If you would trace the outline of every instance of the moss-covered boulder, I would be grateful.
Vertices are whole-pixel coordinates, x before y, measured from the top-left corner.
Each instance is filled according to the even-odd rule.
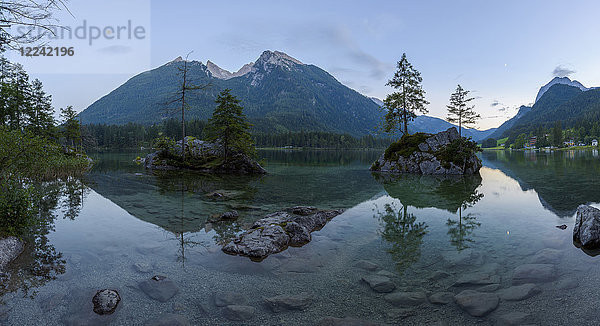
[[[261,165],[249,156],[242,153],[230,153],[227,159],[224,158],[218,145],[214,143],[199,140],[189,136],[185,138],[185,160],[183,160],[181,141],[177,142],[174,146],[168,146],[146,156],[144,160],[144,165],[146,169],[167,170],[175,170],[184,169],[195,170],[207,173],[232,174],[263,174],[267,173]]]
[[[476,143],[460,136],[454,127],[436,134],[418,133],[411,135],[404,135],[399,141],[392,143],[380,157],[371,167],[371,171],[401,173],[436,175],[468,175],[477,173],[482,166],[481,161],[476,155],[479,150]]]

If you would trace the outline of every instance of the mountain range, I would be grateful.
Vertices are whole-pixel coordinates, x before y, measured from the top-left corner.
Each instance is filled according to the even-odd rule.
[[[246,64],[233,73],[208,60],[205,65],[199,61],[186,61],[179,57],[157,68],[138,74],[108,94],[96,101],[79,114],[83,124],[125,124],[131,122],[146,124],[157,123],[176,116],[181,104],[176,101],[182,80],[181,71],[187,63],[187,82],[197,86],[208,85],[206,89],[186,92],[187,118],[208,119],[214,110],[216,97],[224,89],[229,88],[235,96],[239,98],[246,114],[253,125],[253,132],[277,133],[307,131],[325,131],[360,136],[373,133],[381,120],[383,103],[380,99],[367,97],[342,84],[326,71],[314,65],[304,63],[282,52],[266,50],[255,61]],[[595,119],[596,97],[600,89],[588,88],[577,81],[564,77],[556,77],[540,88],[533,106],[521,106],[517,114],[497,128],[482,130],[463,128],[463,135],[479,142],[489,137],[497,139],[529,130],[540,124],[547,126],[557,120],[567,120],[568,125],[585,117]],[[409,124],[409,131],[435,133],[456,126],[439,118],[422,115]]]
[[[264,51],[255,62],[246,64],[239,70],[233,73],[219,67],[209,60],[206,65],[199,61],[188,61],[187,82],[196,85],[210,85],[207,89],[187,92],[186,99],[189,108],[186,112],[187,117],[205,120],[211,116],[215,106],[214,100],[223,89],[228,88],[240,100],[245,112],[257,132],[322,131],[353,134],[358,136],[372,133],[382,117],[379,106],[367,97],[343,85],[327,72],[313,65],[303,63],[280,51]],[[174,117],[180,103],[168,104],[174,102],[182,81],[181,74],[185,61],[180,57],[155,69],[138,74],[82,111],[80,115],[82,123],[124,124],[130,122],[150,124]]]

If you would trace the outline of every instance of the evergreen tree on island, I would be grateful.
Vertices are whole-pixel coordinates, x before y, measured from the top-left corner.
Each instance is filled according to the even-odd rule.
[[[459,129],[459,134],[462,138],[462,125],[471,125],[475,123],[477,119],[481,118],[479,114],[475,113],[474,106],[469,106],[470,101],[474,100],[474,98],[468,96],[470,91],[464,89],[459,85],[458,85],[455,92],[451,94],[450,101],[450,105],[447,105],[448,111],[448,116],[446,120],[451,123],[458,123]]]
[[[421,87],[422,79],[420,73],[408,62],[405,52],[397,64],[397,70],[392,78],[385,84],[398,90],[390,94],[385,99],[382,109],[385,113],[383,128],[385,132],[392,132],[397,127],[404,135],[408,135],[408,122],[416,118],[417,111],[425,115],[428,111],[424,106],[430,103],[424,99],[425,92]]]
[[[220,93],[215,101],[217,104],[212,116],[208,121],[208,125],[206,131],[206,140],[218,143],[222,148],[225,161],[227,161],[232,153],[241,153],[253,156],[255,152],[253,139],[248,131],[252,125],[248,122],[246,117],[243,113],[243,107],[239,105],[240,100],[233,96],[230,89],[225,89]]]

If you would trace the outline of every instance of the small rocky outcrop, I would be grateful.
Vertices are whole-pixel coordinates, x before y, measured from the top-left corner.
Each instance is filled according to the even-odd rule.
[[[573,240],[575,244],[586,249],[596,249],[600,248],[600,210],[588,205],[580,205],[577,209],[575,224],[573,230]]]
[[[320,210],[309,207],[295,207],[287,210],[273,213],[266,216],[262,219],[256,221],[249,230],[245,231],[233,240],[226,244],[222,248],[223,252],[229,254],[246,256],[255,261],[261,261],[271,254],[280,252],[286,249],[290,246],[299,247],[311,241],[311,232],[320,229],[330,220],[344,211],[342,210]]]
[[[0,240],[0,272],[6,267],[6,265],[18,257],[22,252],[24,248],[24,243],[17,238],[12,236]]]
[[[118,305],[121,300],[120,296],[116,290],[104,289],[98,291],[94,296],[92,300],[93,304],[93,311],[97,314],[101,315],[105,315],[112,314],[116,309]]]
[[[207,173],[232,174],[267,174],[266,170],[258,163],[247,155],[240,153],[236,153],[230,154],[227,160],[224,160],[220,148],[219,144],[199,140],[189,136],[185,138],[185,162],[182,162],[181,140],[171,149],[163,149],[147,155],[143,162],[146,169],[161,170],[171,170],[186,169],[195,170]]]
[[[380,157],[371,167],[371,171],[399,173],[405,173],[435,175],[471,175],[477,173],[482,165],[481,161],[475,154],[478,149],[475,143],[460,137],[456,128],[452,127],[445,131],[435,134],[418,133],[404,136],[397,142],[391,144]]]

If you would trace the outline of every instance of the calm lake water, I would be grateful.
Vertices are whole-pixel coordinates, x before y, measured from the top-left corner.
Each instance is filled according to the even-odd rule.
[[[597,151],[545,152],[481,152],[484,167],[476,177],[391,176],[371,174],[367,169],[380,153],[376,151],[260,151],[270,174],[260,177],[206,176],[189,173],[149,173],[132,161],[140,152],[94,154],[97,163],[86,179],[48,185],[47,211],[55,215],[54,229],[27,250],[9,270],[10,282],[3,285],[0,309],[0,322],[9,325],[149,325],[170,314],[185,316],[192,325],[316,325],[326,316],[367,320],[376,323],[416,325],[494,325],[509,321],[541,325],[596,325],[600,310],[600,257],[590,256],[572,244],[572,229],[577,205],[600,203],[600,159]],[[296,205],[347,209],[314,234],[311,242],[301,248],[291,248],[257,263],[245,257],[224,255],[220,245],[264,215]],[[495,310],[484,316],[473,317],[451,300],[448,304],[433,303],[467,289],[498,294],[501,298]],[[235,292],[234,303],[256,308],[252,319],[234,322],[224,317],[225,308],[214,305],[216,292]],[[164,275],[175,284],[178,293],[164,303],[150,298],[138,284],[155,275]],[[115,314],[97,317],[91,310],[93,293],[105,288],[118,289],[122,299]],[[306,309],[273,312],[263,303],[266,297],[304,293],[313,300]],[[514,277],[524,264],[534,264],[543,271],[529,275],[535,285],[524,295],[522,289],[511,288]],[[395,296],[376,292],[364,280],[376,275],[393,283]],[[235,223],[207,224],[208,216],[237,209],[241,216]],[[228,195],[218,201],[206,195],[217,190]],[[566,224],[566,231],[555,227]],[[423,303],[421,292],[428,297]]]

